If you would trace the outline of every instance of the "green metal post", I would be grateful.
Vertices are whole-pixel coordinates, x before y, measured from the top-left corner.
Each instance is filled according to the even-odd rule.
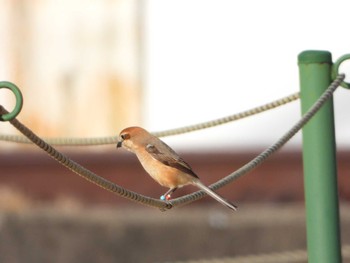
[[[333,106],[333,101],[329,100],[303,129],[302,133],[303,137],[303,153],[304,179],[306,210],[307,238],[308,255],[309,263],[341,263],[341,250],[339,216],[338,191],[337,186],[336,151]],[[300,79],[301,101],[302,113],[306,112],[326,89],[331,82],[332,57],[330,52],[326,51],[305,51],[299,54],[298,59]]]

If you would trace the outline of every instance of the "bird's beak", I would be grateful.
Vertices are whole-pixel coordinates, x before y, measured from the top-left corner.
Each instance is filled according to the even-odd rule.
[[[116,148],[118,148],[122,147],[122,142],[124,141],[118,141],[117,144]]]

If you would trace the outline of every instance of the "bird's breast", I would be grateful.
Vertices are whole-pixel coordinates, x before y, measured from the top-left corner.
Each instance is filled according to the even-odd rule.
[[[173,167],[167,165],[155,159],[147,153],[143,154],[136,154],[139,160],[143,167],[150,176],[161,185],[169,188],[180,187],[184,185],[192,183],[192,176],[189,175]]]

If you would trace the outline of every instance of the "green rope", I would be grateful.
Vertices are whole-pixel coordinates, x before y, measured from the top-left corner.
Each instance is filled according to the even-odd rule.
[[[294,101],[299,98],[299,93],[294,93],[294,94],[287,96],[277,100],[255,108],[221,118],[189,126],[168,130],[152,133],[158,137],[163,137],[177,135],[185,133],[213,127],[231,122],[251,116],[286,104]],[[96,145],[117,144],[117,136],[108,136],[110,137],[88,138],[43,138],[46,142],[52,145],[67,146],[87,146]],[[31,141],[26,138],[27,137],[14,135],[0,134],[0,140],[4,141],[20,143],[31,143]]]
[[[169,209],[173,207],[190,203],[205,196],[204,192],[200,191],[166,202],[145,196],[139,194],[126,189],[97,175],[73,161],[61,153],[34,134],[34,133],[15,118],[9,122],[32,142],[45,151],[54,159],[72,171],[81,176],[85,179],[97,185],[122,197],[150,206],[159,208],[162,210]],[[332,95],[336,89],[345,78],[344,73],[338,76],[324,93],[304,116],[291,129],[274,144],[241,168],[210,186],[211,188],[215,190],[231,182],[241,176],[247,173],[259,165],[280,148],[306,124]],[[9,113],[0,105],[0,115]]]

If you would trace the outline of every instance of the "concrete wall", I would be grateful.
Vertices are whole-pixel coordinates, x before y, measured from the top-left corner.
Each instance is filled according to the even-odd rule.
[[[241,204],[239,212],[233,213],[223,207],[207,207],[207,209],[194,209],[189,206],[184,208],[177,208],[172,211],[162,212],[154,209],[108,208],[94,207],[42,208],[35,208],[20,212],[0,212],[0,263],[11,263],[24,262],[29,263],[48,262],[67,263],[85,262],[170,262],[176,260],[215,258],[303,249],[306,247],[304,218],[304,209],[300,206],[255,206]],[[344,242],[350,243],[350,218],[349,207],[342,207],[342,230]]]

